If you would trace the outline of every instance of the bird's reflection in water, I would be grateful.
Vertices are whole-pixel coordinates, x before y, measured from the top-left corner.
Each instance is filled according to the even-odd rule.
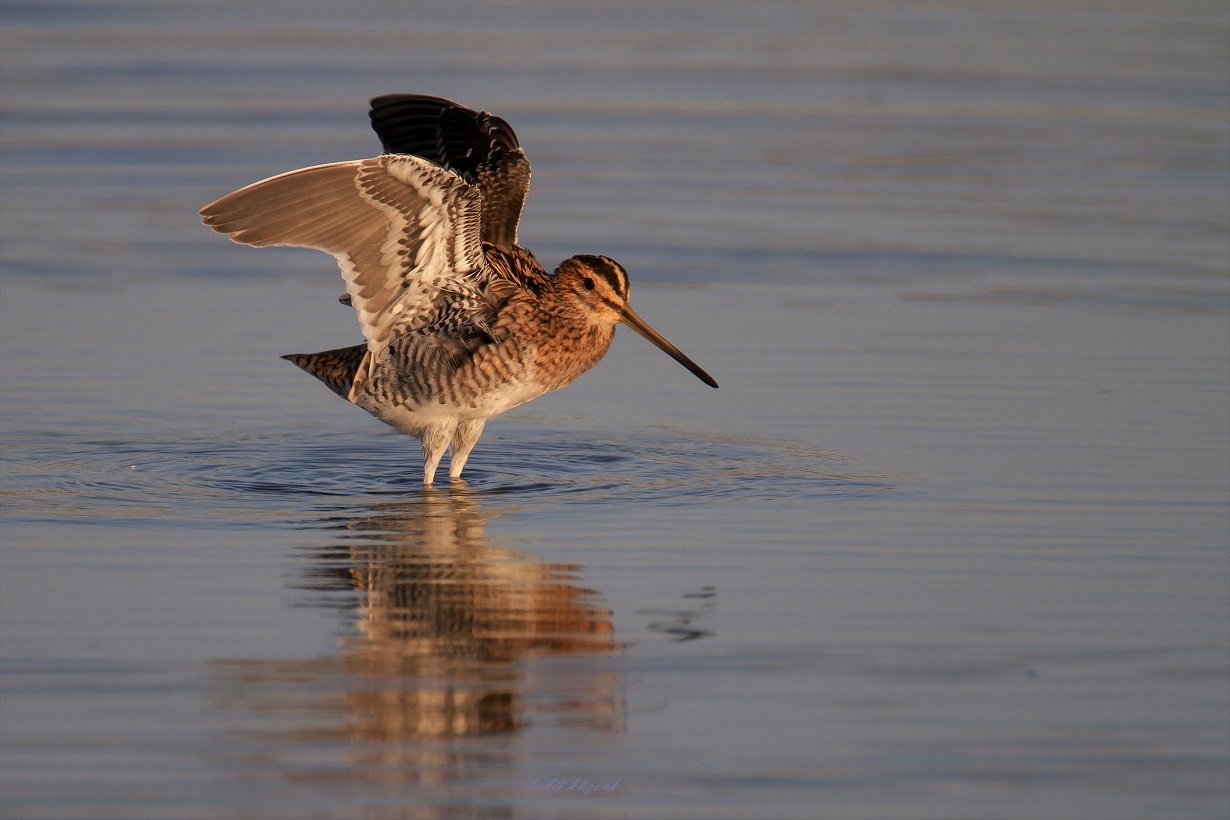
[[[531,725],[570,734],[621,732],[624,721],[622,676],[610,654],[616,647],[610,615],[596,593],[578,586],[579,565],[545,563],[524,552],[489,541],[481,497],[461,486],[370,506],[361,513],[338,510],[322,523],[336,535],[328,549],[314,551],[308,579],[294,582],[303,601],[335,608],[348,618],[337,657],[290,660],[219,661],[215,703],[226,711],[244,714],[243,749],[234,749],[237,756],[282,770],[280,779],[307,775],[294,761],[299,758],[319,775],[319,754],[340,753],[327,768],[346,778],[448,782],[472,774],[475,753],[486,767],[513,750],[509,745]],[[464,754],[451,741],[477,737],[495,741],[482,751],[468,745]]]
[[[351,694],[359,733],[365,736],[429,738],[515,730],[523,721],[527,707],[518,700],[517,660],[529,655],[603,651],[615,648],[609,610],[596,606],[597,594],[574,585],[580,566],[542,563],[520,552],[491,545],[485,537],[486,522],[472,494],[465,491],[427,491],[420,503],[387,505],[368,519],[346,523],[351,559],[349,582],[362,593],[357,635],[346,642],[344,657],[350,670],[368,681],[393,684]],[[556,702],[553,708],[577,711],[573,717],[603,726],[617,720],[617,711],[606,681],[578,700],[572,686],[566,702]]]

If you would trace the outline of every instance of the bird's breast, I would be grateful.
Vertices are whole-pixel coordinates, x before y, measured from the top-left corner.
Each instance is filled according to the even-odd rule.
[[[599,361],[612,344],[613,328],[588,324],[583,318],[552,311],[528,297],[510,300],[486,342],[457,355],[437,355],[438,342],[395,343],[356,403],[403,432],[413,432],[440,418],[451,417],[460,420],[487,418],[510,410],[547,392],[566,386]]]
[[[613,327],[592,322],[589,317],[556,304],[548,304],[540,304],[539,310],[521,327],[521,335],[533,359],[536,377],[548,391],[564,387],[595,365],[608,351],[614,335]]]

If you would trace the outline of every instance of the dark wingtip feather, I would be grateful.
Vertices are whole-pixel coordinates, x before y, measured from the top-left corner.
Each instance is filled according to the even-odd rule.
[[[369,117],[385,153],[413,155],[454,171],[471,184],[479,186],[483,200],[482,239],[502,247],[515,245],[519,220],[528,191],[530,165],[511,126],[501,118],[482,111],[476,111],[440,97],[414,94],[391,94],[372,98]]]
[[[457,171],[472,181],[480,169],[492,166],[507,154],[519,150],[520,146],[514,131],[504,119],[483,112],[473,110],[444,98],[417,94],[390,94],[371,99],[369,117],[385,152],[418,156]]]

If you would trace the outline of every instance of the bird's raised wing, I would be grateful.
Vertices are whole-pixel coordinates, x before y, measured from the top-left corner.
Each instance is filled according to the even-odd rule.
[[[436,323],[446,310],[457,325],[470,321],[485,329],[483,290],[493,274],[484,257],[480,235],[481,197],[479,190],[452,171],[415,156],[384,155],[376,158],[316,166],[281,174],[236,191],[200,210],[205,225],[239,243],[257,247],[290,246],[319,249],[336,257],[369,347],[368,362],[378,361],[394,337]]]
[[[418,156],[456,172],[481,190],[483,203],[481,236],[483,240],[502,248],[510,248],[516,244],[518,227],[529,186],[531,167],[512,128],[503,119],[487,113],[475,111],[443,98],[420,95],[397,94],[373,98],[369,117],[386,153]]]

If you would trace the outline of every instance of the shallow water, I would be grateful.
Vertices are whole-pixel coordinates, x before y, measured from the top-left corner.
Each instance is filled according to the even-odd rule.
[[[14,817],[609,817],[1220,817],[1230,810],[1230,324],[1226,8],[1211,3],[896,3],[301,4],[290,20],[282,4],[4,3],[0,332],[4,458],[0,568],[0,808]],[[421,489],[418,448],[276,357],[353,342],[358,334],[329,259],[305,251],[241,249],[199,227],[195,209],[237,186],[294,167],[372,154],[364,100],[397,89],[442,94],[496,111],[515,125],[536,168],[522,239],[548,263],[580,250],[613,254],[632,271],[637,311],[719,380],[716,392],[625,331],[592,374],[490,423],[460,484]]]

